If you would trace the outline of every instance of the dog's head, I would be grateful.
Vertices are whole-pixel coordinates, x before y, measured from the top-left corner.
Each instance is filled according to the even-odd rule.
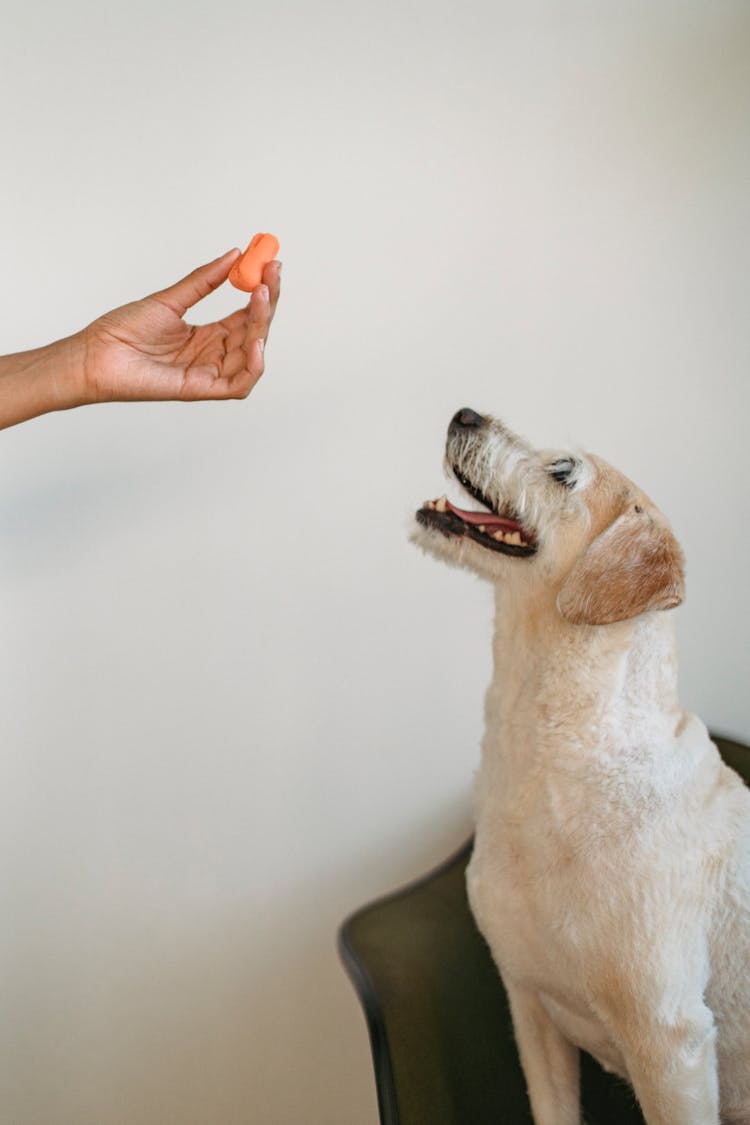
[[[498,420],[466,408],[456,413],[449,426],[446,450],[446,465],[467,496],[470,507],[459,507],[446,498],[426,502],[417,512],[413,540],[432,553],[510,587],[517,596],[548,606],[572,624],[602,625],[630,619],[648,611],[676,607],[684,598],[683,554],[665,518],[649,498],[628,479],[599,458],[591,455],[537,451]]]

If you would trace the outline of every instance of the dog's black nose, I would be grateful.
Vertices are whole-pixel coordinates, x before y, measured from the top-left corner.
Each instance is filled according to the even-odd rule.
[[[459,432],[469,430],[475,430],[481,428],[485,423],[485,418],[470,408],[463,408],[456,413],[452,419],[450,425],[450,431]]]

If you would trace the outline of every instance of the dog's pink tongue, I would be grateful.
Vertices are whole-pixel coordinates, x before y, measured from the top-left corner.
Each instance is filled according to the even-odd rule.
[[[456,507],[446,500],[446,507],[466,523],[476,526],[480,525],[489,530],[521,531],[521,525],[516,521],[487,512],[462,510]]]

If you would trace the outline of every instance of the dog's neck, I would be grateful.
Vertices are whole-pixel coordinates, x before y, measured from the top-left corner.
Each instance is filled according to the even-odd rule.
[[[673,627],[669,612],[653,612],[633,620],[606,626],[572,626],[562,620],[553,605],[537,604],[533,612],[508,598],[501,586],[497,591],[493,649],[495,674],[488,694],[486,744],[519,740],[558,751],[585,752],[590,747],[608,747],[615,752],[642,743],[673,739],[682,719],[677,692],[677,662]]]

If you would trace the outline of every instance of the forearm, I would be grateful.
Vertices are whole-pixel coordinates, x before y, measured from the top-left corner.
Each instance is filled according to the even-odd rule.
[[[83,383],[83,340],[80,333],[46,346],[8,356],[0,356],[0,430],[48,412],[67,409],[83,404],[84,400],[81,390]]]

